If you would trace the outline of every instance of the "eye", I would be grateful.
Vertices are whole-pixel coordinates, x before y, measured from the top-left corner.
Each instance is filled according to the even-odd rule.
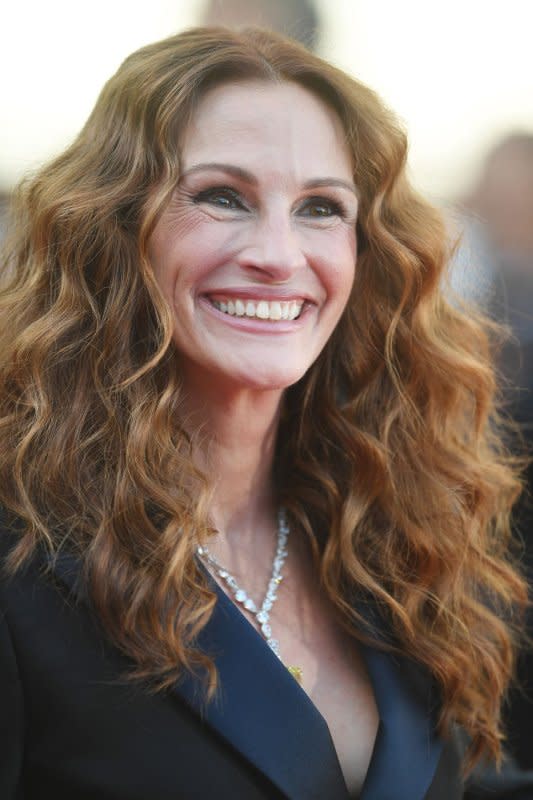
[[[336,216],[344,217],[345,213],[343,206],[339,202],[323,197],[309,197],[300,205],[300,212],[309,217],[316,219],[327,219]]]
[[[207,203],[220,209],[227,210],[244,210],[245,206],[239,194],[234,190],[229,187],[221,186],[211,187],[202,191],[195,195],[193,199],[195,203]]]

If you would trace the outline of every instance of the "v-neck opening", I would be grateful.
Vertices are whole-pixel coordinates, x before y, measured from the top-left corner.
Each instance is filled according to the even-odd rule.
[[[289,674],[291,690],[297,704],[305,703],[317,722],[327,733],[338,773],[338,779],[342,782],[346,800],[367,800],[388,796],[386,788],[392,780],[397,790],[399,800],[411,800],[423,797],[430,785],[443,745],[435,730],[430,711],[430,701],[423,702],[406,683],[400,660],[391,654],[361,643],[359,651],[365,665],[373,693],[378,715],[378,726],[366,774],[358,796],[353,799],[348,790],[333,737],[328,722],[304,688]],[[253,635],[256,646],[272,664],[278,662],[283,671],[288,672],[286,667],[270,648],[262,636],[233,600],[208,573],[217,594],[218,600],[234,617],[235,621],[246,623],[246,630]],[[411,757],[419,760],[417,770],[410,769],[407,764]]]
[[[265,639],[245,614],[239,606],[216,580],[202,563],[202,567],[207,574],[216,591],[218,599],[223,598],[223,602],[227,602],[232,611],[237,612],[240,619],[251,629],[258,639],[258,645],[263,647],[265,654],[275,659],[289,674],[294,684],[293,688],[312,708],[314,713],[326,728],[329,735],[346,791],[347,800],[362,800],[364,795],[365,787],[377,749],[379,739],[382,734],[383,723],[380,710],[363,648],[359,648],[359,653],[365,665],[378,715],[378,724],[375,737],[373,742],[371,755],[361,788],[355,796],[351,794],[346,783],[339,756],[331,730],[328,722],[308,692],[294,678],[290,673],[287,666],[283,661],[269,646]]]

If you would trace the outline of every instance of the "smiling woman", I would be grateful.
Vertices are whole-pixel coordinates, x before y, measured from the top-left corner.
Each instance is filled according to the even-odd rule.
[[[449,253],[440,216],[409,188],[404,172],[406,137],[373,92],[284,37],[258,30],[195,29],[134,52],[106,85],[82,133],[65,153],[20,187],[6,260],[0,319],[0,499],[3,505],[0,645],[1,797],[130,800],[174,798],[458,800],[465,792],[463,767],[500,757],[500,704],[510,678],[525,586],[510,557],[508,514],[520,484],[497,435],[489,322],[449,305],[440,288]],[[477,796],[525,798],[533,793],[533,778],[506,766],[497,779],[485,771]]]
[[[346,306],[353,282],[356,253],[355,228],[357,209],[352,160],[338,117],[318,99],[297,84],[255,82],[227,83],[208,92],[201,100],[181,140],[182,173],[176,191],[154,229],[149,244],[149,257],[157,280],[174,314],[174,341],[181,356],[182,376],[191,387],[205,371],[217,396],[243,388],[281,389],[298,382],[321,352]],[[196,408],[203,401],[188,389],[187,398]]]

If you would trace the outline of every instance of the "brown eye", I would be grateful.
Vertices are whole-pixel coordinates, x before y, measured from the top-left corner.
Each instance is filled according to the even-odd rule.
[[[318,219],[329,218],[335,216],[343,216],[343,210],[339,203],[325,198],[315,197],[306,200],[301,207],[301,212],[306,216]]]
[[[244,210],[245,207],[238,193],[228,187],[212,187],[198,193],[194,198],[194,203],[207,203],[223,210]]]

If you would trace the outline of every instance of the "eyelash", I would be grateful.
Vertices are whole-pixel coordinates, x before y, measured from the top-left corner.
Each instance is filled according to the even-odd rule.
[[[194,204],[207,203],[213,203],[224,210],[247,210],[247,205],[243,202],[239,193],[230,187],[226,186],[214,186],[201,191],[194,195],[193,200]],[[300,207],[304,209],[312,206],[328,208],[330,213],[325,214],[309,215],[315,219],[329,219],[335,216],[345,218],[347,214],[346,208],[339,201],[324,197],[318,196],[310,196],[305,199]],[[215,202],[217,197],[223,197],[231,202],[233,205],[220,205]]]
[[[246,208],[239,195],[236,191],[226,186],[215,186],[201,191],[193,197],[193,202],[197,204],[205,202],[209,202],[213,203],[215,198],[223,196],[228,199],[231,199],[235,206],[230,209],[234,210],[237,205],[241,209]],[[228,206],[219,206],[222,208],[228,208]]]
[[[327,219],[334,216],[338,216],[342,218],[345,218],[347,212],[344,206],[339,202],[331,199],[318,196],[313,196],[305,199],[302,205],[306,207],[312,206],[317,207],[325,207],[329,208],[330,213],[323,215],[322,214],[316,215],[312,215],[315,219],[322,218]]]

